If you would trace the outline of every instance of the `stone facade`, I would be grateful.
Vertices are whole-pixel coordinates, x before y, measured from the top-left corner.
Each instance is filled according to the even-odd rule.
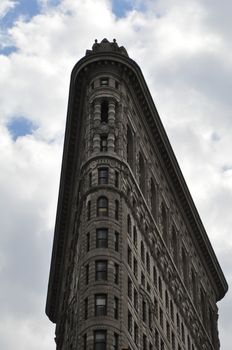
[[[104,39],[100,44],[96,42],[83,59],[79,61],[72,72],[59,197],[46,311],[50,319],[56,323],[56,338],[57,350],[120,350],[124,349],[159,350],[216,350],[220,348],[217,327],[218,311],[216,303],[227,292],[227,284],[190,195],[139,67],[129,58],[125,49]]]

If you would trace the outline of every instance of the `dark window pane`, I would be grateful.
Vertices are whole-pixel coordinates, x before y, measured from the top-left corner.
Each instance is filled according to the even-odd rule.
[[[97,281],[102,280],[107,280],[107,260],[99,260],[95,262],[95,278]]]
[[[94,331],[94,350],[106,350],[106,339],[107,335],[105,330],[96,330],[98,331]]]
[[[108,168],[99,168],[98,171],[98,184],[108,184]]]
[[[107,77],[103,77],[101,78],[100,79],[100,86],[108,86],[109,84],[109,78]]]
[[[97,201],[97,216],[108,216],[108,199],[105,197],[100,197]]]
[[[97,229],[96,234],[96,247],[99,248],[107,248],[108,246],[108,229],[104,228],[99,228],[101,229]]]
[[[107,315],[107,295],[105,294],[99,294],[95,295],[95,316]]]

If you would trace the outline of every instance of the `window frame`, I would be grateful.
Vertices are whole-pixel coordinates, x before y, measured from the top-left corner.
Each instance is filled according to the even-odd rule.
[[[96,260],[95,263],[95,281],[106,281],[108,277],[108,261],[106,260]],[[102,268],[100,270],[99,265],[102,264]]]
[[[108,228],[97,228],[96,231],[96,248],[108,248]],[[104,234],[103,233],[105,234],[105,238],[103,238],[99,237],[100,234]]]

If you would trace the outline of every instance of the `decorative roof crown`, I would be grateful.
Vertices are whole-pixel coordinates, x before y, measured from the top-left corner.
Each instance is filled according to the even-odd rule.
[[[95,41],[95,42],[92,47],[92,50],[86,50],[86,55],[103,52],[116,52],[128,57],[129,57],[127,52],[125,48],[123,46],[119,47],[116,41],[116,39],[113,39],[113,42],[109,42],[105,37],[99,44],[96,38]]]

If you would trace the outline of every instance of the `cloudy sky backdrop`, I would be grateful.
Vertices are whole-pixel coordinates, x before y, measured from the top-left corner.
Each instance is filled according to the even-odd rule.
[[[0,0],[0,220],[1,224],[0,247],[0,350],[54,350],[54,327],[44,314],[53,236],[68,96],[70,73],[73,66],[93,44],[95,38],[102,40],[105,36],[110,40],[116,38],[119,45],[124,45],[130,55],[141,67],[189,188],[229,284],[232,279],[231,267],[232,247],[232,136],[232,41],[232,2],[228,0],[55,0]],[[222,350],[231,350],[232,338],[232,295],[230,291],[223,301],[219,303],[220,318],[219,323]]]

